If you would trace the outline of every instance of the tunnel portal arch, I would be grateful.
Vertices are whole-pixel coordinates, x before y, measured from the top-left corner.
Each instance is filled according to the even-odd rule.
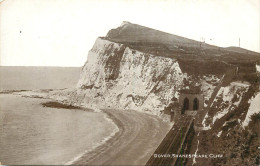
[[[195,99],[193,101],[193,110],[198,110],[199,108],[199,101],[196,96]]]
[[[182,113],[183,113],[187,110],[189,110],[189,99],[187,97],[183,100],[183,104]]]
[[[180,105],[181,107],[180,109],[182,114],[186,112],[187,111],[198,111],[203,110],[204,104],[203,105],[204,101],[204,97],[203,94],[199,93],[180,93],[179,100]]]

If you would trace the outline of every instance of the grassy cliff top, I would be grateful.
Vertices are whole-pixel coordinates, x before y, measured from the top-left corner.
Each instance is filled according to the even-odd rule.
[[[115,29],[111,29],[108,33],[105,39],[115,42],[124,44],[131,48],[147,53],[150,53],[155,55],[162,56],[177,58],[182,59],[210,61],[220,61],[236,63],[243,62],[260,62],[260,53],[255,52],[241,48],[235,47],[228,47],[226,48],[215,46],[205,43],[175,35],[164,32],[143,26],[137,24],[133,24],[128,22],[124,22],[121,26]]]

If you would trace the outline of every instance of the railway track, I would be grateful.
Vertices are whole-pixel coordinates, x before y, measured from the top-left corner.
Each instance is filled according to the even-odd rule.
[[[171,129],[161,143],[147,162],[146,165],[172,165],[174,166],[177,160],[177,158],[173,157],[173,154],[177,155],[181,153],[181,150],[187,134],[189,130],[192,125],[193,117],[186,115],[182,115],[175,123]]]

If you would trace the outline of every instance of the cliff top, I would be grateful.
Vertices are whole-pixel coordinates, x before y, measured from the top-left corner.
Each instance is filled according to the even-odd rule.
[[[183,45],[191,47],[199,47],[201,42],[175,35],[157,30],[147,27],[136,24],[131,23],[127,21],[123,21],[121,25],[118,28],[110,30],[107,35],[107,37],[115,41],[122,42],[141,42],[154,43],[154,42],[163,44],[168,46],[169,47],[174,46],[174,47]],[[214,46],[204,43],[203,46],[209,48],[216,48],[216,46]]]
[[[155,55],[162,56],[184,59],[194,60],[213,60],[230,62],[251,61],[256,61],[260,62],[260,53],[255,52],[247,50],[242,48],[232,47],[228,47],[226,48],[215,46],[205,43],[175,35],[157,30],[147,27],[125,21],[117,28],[110,30],[105,38],[111,41],[124,44],[131,48],[144,52],[150,53]]]

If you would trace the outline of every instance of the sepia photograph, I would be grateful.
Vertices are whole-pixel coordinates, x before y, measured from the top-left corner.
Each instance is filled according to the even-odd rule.
[[[115,166],[119,165],[170,166],[260,166],[260,0],[0,0],[0,165],[68,165]]]

